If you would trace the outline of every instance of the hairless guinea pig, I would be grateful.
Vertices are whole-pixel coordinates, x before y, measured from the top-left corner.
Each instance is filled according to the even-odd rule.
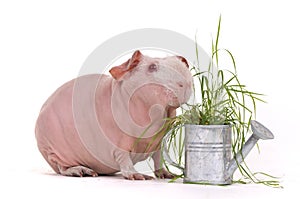
[[[155,174],[157,178],[173,178],[172,174],[161,167],[161,159],[160,144],[165,133],[164,126],[165,118],[175,117],[177,108],[188,100],[192,91],[192,78],[186,59],[180,56],[171,56],[163,58],[153,58],[143,55],[137,50],[129,60],[119,66],[114,67],[109,71],[112,76],[96,74],[81,76],[68,82],[59,88],[44,104],[37,120],[35,132],[39,150],[43,156],[56,173],[69,176],[95,176],[103,174],[111,174],[121,171],[124,178],[132,180],[139,180],[152,179],[152,177],[137,172],[134,168],[134,164],[151,156],[154,162]]]

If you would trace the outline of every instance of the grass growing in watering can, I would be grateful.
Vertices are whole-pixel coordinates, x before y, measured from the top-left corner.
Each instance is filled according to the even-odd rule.
[[[197,57],[196,64],[198,64],[191,69],[194,79],[194,93],[200,93],[201,97],[201,103],[186,104],[180,108],[182,108],[182,114],[177,116],[170,121],[170,133],[167,139],[166,137],[168,151],[172,150],[172,152],[177,159],[176,162],[182,165],[184,156],[183,131],[184,124],[213,125],[224,125],[228,124],[232,126],[233,133],[232,140],[232,152],[234,157],[243,147],[246,141],[247,132],[251,131],[250,122],[255,116],[256,108],[256,101],[265,102],[260,98],[264,95],[247,90],[246,86],[239,81],[236,64],[233,54],[228,49],[221,49],[218,47],[221,23],[221,17],[220,15],[218,26],[216,41],[212,41],[212,51],[211,60],[207,71],[200,71],[197,43],[197,38],[196,41],[196,53]],[[251,172],[244,160],[243,163],[238,165],[239,170],[243,178],[233,182],[238,183],[245,183],[252,182],[273,187],[281,187],[277,178],[262,172],[256,173]],[[219,69],[219,63],[220,59],[219,54],[224,53],[230,57],[234,71]],[[269,178],[271,180],[262,180],[258,178],[258,175],[262,175]],[[183,173],[172,180],[183,177]],[[200,90],[198,90],[195,85],[197,81]],[[168,164],[166,161],[164,163],[168,170]]]

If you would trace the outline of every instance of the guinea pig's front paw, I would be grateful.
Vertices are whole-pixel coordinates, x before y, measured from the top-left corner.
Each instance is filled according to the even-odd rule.
[[[129,174],[123,177],[126,179],[131,180],[150,180],[155,179],[151,176],[150,176],[138,173],[131,173],[133,174]]]
[[[154,173],[157,178],[164,179],[171,179],[175,177],[172,173],[168,172],[166,169],[162,168],[161,169],[157,169],[159,170],[154,171]]]

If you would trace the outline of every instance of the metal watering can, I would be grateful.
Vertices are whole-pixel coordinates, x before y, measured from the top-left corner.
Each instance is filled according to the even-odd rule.
[[[185,138],[184,142],[185,146],[185,169],[173,161],[170,157],[167,150],[166,139],[164,141],[163,158],[170,164],[180,169],[184,172],[184,182],[193,183],[213,184],[218,185],[232,184],[232,180],[233,174],[240,164],[252,149],[259,139],[265,140],[274,138],[273,134],[268,129],[258,122],[252,119],[251,124],[251,128],[253,133],[247,141],[241,151],[236,154],[234,158],[231,158],[232,148],[231,129],[231,125],[185,125]]]

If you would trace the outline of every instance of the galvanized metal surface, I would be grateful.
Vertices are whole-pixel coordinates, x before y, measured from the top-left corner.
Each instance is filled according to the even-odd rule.
[[[257,143],[259,139],[266,140],[275,138],[274,137],[274,136],[270,130],[257,121],[253,120],[251,120],[251,128],[253,133],[247,141],[243,147],[241,151],[238,152],[234,158],[234,159],[231,160],[229,165],[228,168],[228,175],[232,175],[238,167],[238,163],[239,165],[249,153],[256,144]]]
[[[229,163],[231,159],[231,126],[225,125],[186,125],[185,128],[186,137],[185,138],[185,161],[184,182],[198,183],[219,184],[231,184],[232,176],[227,176],[227,170]]]
[[[251,124],[251,128],[253,133],[247,141],[241,151],[238,152],[234,158],[231,158],[232,151],[231,142],[232,129],[230,125],[185,125],[185,167],[183,168],[171,159],[166,148],[167,144],[164,144],[165,147],[163,151],[163,155],[166,161],[172,165],[180,169],[184,172],[184,182],[189,183],[217,184],[222,185],[232,183],[232,178],[233,174],[238,167],[238,166],[244,159],[255,145],[259,139],[274,139],[272,132],[260,123],[252,119]]]

